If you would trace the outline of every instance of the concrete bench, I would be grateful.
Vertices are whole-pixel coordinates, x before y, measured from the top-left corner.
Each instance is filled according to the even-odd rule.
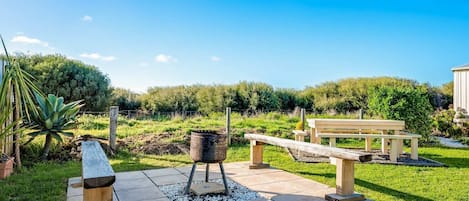
[[[115,174],[99,142],[95,141],[83,141],[82,144],[82,170],[83,192],[83,201],[112,201],[113,198],[112,193],[112,186],[115,181]]]
[[[358,201],[365,200],[364,196],[359,194],[354,194],[354,162],[357,161],[364,162],[371,161],[372,154],[359,152],[338,148],[303,142],[273,137],[257,134],[245,134],[244,138],[249,139],[250,141],[250,169],[266,168],[270,165],[263,163],[263,144],[265,143],[287,148],[299,150],[303,152],[336,158],[336,193],[326,195],[326,200],[345,200],[349,199]]]

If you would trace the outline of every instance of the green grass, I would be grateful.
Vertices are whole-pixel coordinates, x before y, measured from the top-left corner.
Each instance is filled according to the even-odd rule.
[[[469,149],[457,149],[434,147],[424,147],[419,149],[419,155],[445,163],[450,167],[421,167],[369,164],[357,164],[355,171],[355,190],[374,200],[392,201],[397,200],[444,200],[469,201]],[[68,178],[80,176],[80,162],[64,162],[32,163],[34,153],[40,151],[41,137],[24,149],[24,163],[30,165],[5,180],[0,181],[0,201],[7,200],[65,200],[66,192],[66,182]],[[214,115],[209,117],[197,117],[184,120],[180,118],[164,121],[119,119],[118,136],[122,137],[147,133],[156,134],[169,131],[178,137],[188,133],[192,128],[209,129],[222,129],[224,125],[223,115]],[[267,145],[264,154],[264,160],[273,166],[284,170],[331,186],[335,186],[335,166],[325,163],[313,164],[294,162],[282,148]],[[132,154],[122,151],[116,157],[109,159],[116,172],[160,168],[182,166],[187,166],[192,163],[187,155],[168,155],[162,156],[139,154]],[[253,118],[244,118],[240,116],[234,116],[232,123],[234,132],[239,135],[252,131],[265,132],[271,135],[288,136],[298,119],[276,114],[268,114]],[[85,117],[79,120],[84,122],[76,132],[80,134],[89,134],[107,137],[108,127],[108,119],[101,117]],[[226,162],[249,160],[249,148],[246,144],[230,147]],[[363,140],[345,140],[341,139],[337,141],[339,147],[365,148]],[[375,141],[372,145],[376,150],[380,147],[379,141]],[[328,141],[323,141],[324,145]]]

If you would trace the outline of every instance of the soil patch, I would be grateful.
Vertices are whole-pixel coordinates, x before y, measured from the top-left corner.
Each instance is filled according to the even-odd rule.
[[[161,134],[147,134],[132,136],[119,140],[118,145],[121,148],[127,148],[130,152],[135,153],[154,154],[158,155],[173,154],[189,154],[189,148],[188,143],[168,143],[168,139],[172,138],[172,133],[163,133]]]

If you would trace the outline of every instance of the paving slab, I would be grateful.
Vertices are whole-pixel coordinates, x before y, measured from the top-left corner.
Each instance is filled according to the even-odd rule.
[[[262,197],[253,201],[276,200],[280,201],[287,200],[318,200],[323,201],[326,194],[335,193],[335,189],[324,184],[295,175],[275,168],[257,169],[249,169],[249,162],[238,162],[234,163],[223,163],[225,171],[228,178],[250,189],[259,193]],[[116,173],[116,181],[113,186],[114,192],[114,201],[166,201],[169,199],[160,191],[159,186],[181,183],[186,183],[192,167],[192,166],[138,171],[124,172]],[[69,178],[67,189],[67,201],[82,201],[82,187],[73,187],[72,184],[81,182],[80,177]],[[203,181],[205,178],[205,164],[197,165],[196,172],[194,176],[194,181]],[[218,164],[210,164],[210,179],[217,179],[221,177]]]

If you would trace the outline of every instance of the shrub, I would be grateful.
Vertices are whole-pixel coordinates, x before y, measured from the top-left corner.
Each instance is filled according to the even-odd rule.
[[[437,111],[433,116],[433,127],[437,130],[443,134],[447,136],[451,136],[449,132],[449,129],[453,129],[453,118],[455,114],[455,111],[451,109],[449,110],[445,110]]]
[[[297,123],[295,129],[298,130],[304,130],[304,123],[305,122],[301,121]]]
[[[404,120],[406,124],[406,129],[412,132],[422,135],[424,143],[430,141],[431,126],[432,124],[431,114],[433,109],[429,101],[428,94],[423,88],[399,87],[390,87],[386,86],[370,91],[369,99],[369,108],[371,113],[384,119]]]

